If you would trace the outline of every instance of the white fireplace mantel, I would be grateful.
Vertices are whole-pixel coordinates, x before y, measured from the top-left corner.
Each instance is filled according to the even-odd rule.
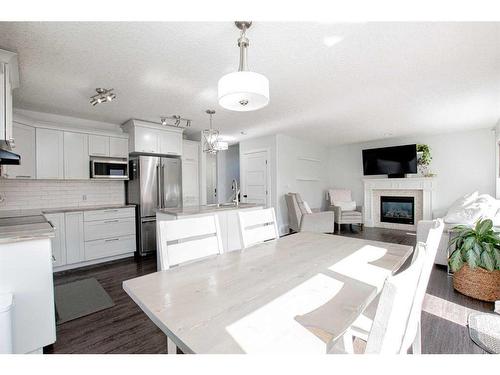
[[[407,178],[363,178],[364,188],[364,225],[368,227],[374,227],[374,217],[373,190],[421,190],[423,199],[422,206],[423,220],[432,220],[432,207],[434,184],[434,179],[431,177],[411,177]]]

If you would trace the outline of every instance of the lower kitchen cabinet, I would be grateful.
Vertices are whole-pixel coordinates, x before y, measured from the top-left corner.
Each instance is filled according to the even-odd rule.
[[[85,260],[84,251],[84,235],[83,212],[69,212],[65,214],[65,228],[66,250],[66,256],[67,264],[77,263]]]
[[[57,267],[62,266],[66,264],[66,254],[65,231],[65,213],[52,213],[50,214],[45,214],[46,219],[49,221],[54,228],[55,233],[55,237],[51,238],[52,250],[52,261],[53,267]]]
[[[46,219],[55,227],[55,236],[52,240],[53,264],[54,271],[57,271],[80,267],[133,255],[136,249],[135,222],[135,209],[131,207],[80,211],[61,213],[49,213],[45,214]]]

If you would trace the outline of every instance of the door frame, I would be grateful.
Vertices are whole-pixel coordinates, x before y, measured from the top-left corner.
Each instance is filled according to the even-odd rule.
[[[271,207],[271,180],[270,161],[270,157],[271,153],[269,148],[260,148],[258,149],[253,149],[245,151],[240,153],[240,178],[241,190],[242,190],[246,183],[245,178],[246,180],[244,165],[244,160],[247,155],[265,152],[266,154],[266,192],[267,190],[266,199],[266,208]],[[240,192],[243,197],[244,194],[243,190]]]

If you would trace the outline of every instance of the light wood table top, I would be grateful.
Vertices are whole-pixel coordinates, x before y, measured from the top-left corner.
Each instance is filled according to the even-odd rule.
[[[386,277],[400,268],[413,251],[411,246],[364,240],[346,237],[302,232],[258,245],[241,251],[234,251],[211,257],[188,264],[125,281],[122,287],[157,326],[185,353],[267,353],[274,352],[327,353],[332,341],[345,331],[380,291]]]

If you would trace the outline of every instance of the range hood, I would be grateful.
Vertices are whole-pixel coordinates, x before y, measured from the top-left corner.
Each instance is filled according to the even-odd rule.
[[[21,156],[11,151],[11,148],[9,143],[4,141],[0,141],[0,164],[3,165],[18,165],[20,164]]]

